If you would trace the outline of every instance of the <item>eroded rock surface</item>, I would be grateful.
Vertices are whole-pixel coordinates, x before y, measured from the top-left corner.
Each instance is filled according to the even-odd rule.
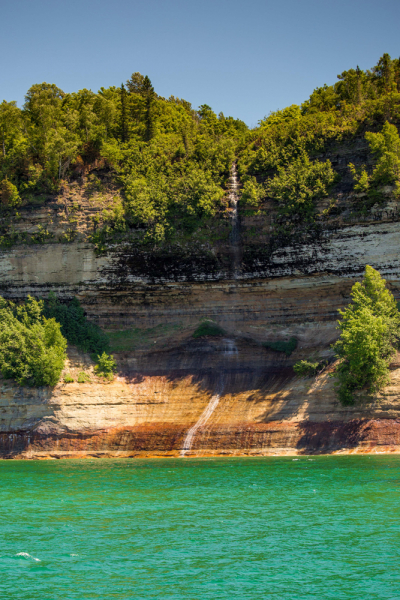
[[[72,208],[81,199],[76,191],[37,211],[22,210],[17,226],[26,233],[45,225],[53,236],[48,244],[20,244],[0,252],[0,294],[17,300],[29,294],[42,297],[52,290],[62,298],[78,296],[90,317],[111,334],[119,369],[118,379],[111,383],[102,382],[91,373],[92,383],[59,384],[53,389],[23,389],[1,380],[0,405],[0,455],[4,457],[115,456],[180,455],[187,434],[207,408],[223,377],[223,389],[204,426],[198,426],[187,455],[299,453],[350,451],[398,451],[400,447],[400,368],[392,370],[392,383],[378,398],[368,399],[349,409],[339,406],[328,371],[313,379],[294,378],[293,363],[302,358],[332,359],[331,345],[337,337],[337,309],[346,305],[353,282],[360,279],[367,263],[380,271],[397,299],[400,295],[400,216],[391,188],[384,192],[386,200],[363,216],[351,212],[359,199],[342,187],[335,200],[338,210],[325,219],[321,202],[321,217],[313,233],[292,238],[290,244],[283,242],[275,246],[270,244],[273,214],[240,218],[241,233],[236,232],[234,254],[229,234],[217,241],[151,251],[140,249],[133,241],[111,245],[100,256],[89,239],[94,215],[101,210],[90,204],[79,206],[77,234],[66,241]],[[192,339],[193,333],[203,320],[210,319],[225,331],[224,337]],[[286,341],[295,336],[298,346],[292,356],[266,349],[267,342]],[[68,368],[75,376],[81,368],[91,371],[90,361],[71,350]]]
[[[195,367],[188,346],[177,350],[169,369],[165,368],[165,358],[157,366],[157,353],[153,353],[151,361],[159,370],[120,376],[110,383],[101,381],[92,374],[90,383],[59,384],[53,389],[23,389],[2,381],[0,408],[0,452],[3,457],[22,458],[173,456],[181,456],[187,432],[197,423],[218,389],[220,398],[204,426],[199,426],[185,456],[222,455],[251,455],[306,454],[324,452],[377,452],[400,451],[400,365],[394,365],[391,384],[376,398],[361,398],[355,407],[343,407],[338,402],[330,375],[331,367],[315,378],[294,377],[289,358],[276,359],[272,351],[238,340],[236,352],[222,339],[208,342],[207,355]],[[75,352],[67,367],[72,374],[85,367]],[[194,342],[197,354],[202,355],[199,346]]]

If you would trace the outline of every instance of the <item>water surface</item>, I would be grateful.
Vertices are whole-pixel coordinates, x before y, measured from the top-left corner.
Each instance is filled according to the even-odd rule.
[[[108,599],[207,600],[227,599],[326,600],[400,599],[400,456],[328,456],[320,457],[189,459],[46,461],[0,461],[0,598],[32,600]]]

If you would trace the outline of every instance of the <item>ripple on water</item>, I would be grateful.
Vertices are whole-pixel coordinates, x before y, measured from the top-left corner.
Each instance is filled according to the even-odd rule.
[[[391,599],[399,597],[400,524],[400,456],[335,456],[302,460],[285,457],[278,458],[178,459],[29,462],[20,461],[0,462],[0,597],[11,598],[65,600],[107,599],[208,600],[274,598],[285,600],[318,600]]]

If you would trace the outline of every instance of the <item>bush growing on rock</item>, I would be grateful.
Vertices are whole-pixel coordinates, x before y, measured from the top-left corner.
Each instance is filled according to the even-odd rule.
[[[296,374],[300,376],[311,376],[315,375],[325,367],[328,361],[322,361],[312,362],[308,360],[299,360],[293,367]]]
[[[86,373],[82,371],[78,373],[77,383],[86,383],[91,381],[90,378],[90,376]]]
[[[278,352],[284,352],[288,356],[290,356],[297,346],[297,338],[293,337],[286,341],[281,340],[274,342],[267,342],[263,343],[264,347],[271,349]]]
[[[200,324],[196,329],[192,335],[193,338],[196,338],[208,336],[213,337],[217,337],[225,335],[225,331],[218,324],[214,322],[209,320],[210,321],[205,321]]]
[[[23,305],[19,306],[7,301],[0,297],[0,370],[5,379],[15,379],[18,384],[36,386],[53,386],[58,382],[65,362],[67,342],[61,332],[59,323],[53,318],[48,319],[43,316],[43,303],[29,296]]]
[[[364,388],[369,392],[376,392],[389,382],[389,365],[396,351],[395,347],[400,333],[400,314],[392,294],[385,286],[386,282],[377,271],[367,264],[363,281],[355,284],[351,291],[352,302],[344,311],[338,310],[342,318],[338,323],[338,327],[341,331],[340,337],[333,347],[337,355],[341,360],[335,374],[338,380],[338,392],[340,401],[345,405],[354,404],[354,392]]]
[[[12,207],[18,207],[21,203],[21,199],[19,195],[17,187],[5,178],[0,184],[0,200],[2,205]]]
[[[109,341],[107,337],[97,325],[88,321],[78,299],[74,298],[70,301],[62,304],[57,298],[55,294],[51,293],[45,302],[44,309],[44,313],[47,318],[54,318],[61,326],[62,334],[65,336],[69,343],[76,346],[84,352],[95,354],[97,355],[108,350]]]
[[[351,162],[349,166],[355,182],[354,189],[357,191],[374,193],[374,189],[381,185],[390,184],[395,184],[395,195],[400,196],[400,137],[396,126],[386,121],[381,132],[377,133],[369,132],[365,133],[365,138],[368,142],[371,150],[377,160],[376,165],[371,175],[368,174],[364,166],[358,171]]]
[[[103,352],[100,356],[97,357],[97,363],[94,369],[97,374],[102,375],[108,379],[113,379],[115,373],[117,368],[116,363],[114,357]]]

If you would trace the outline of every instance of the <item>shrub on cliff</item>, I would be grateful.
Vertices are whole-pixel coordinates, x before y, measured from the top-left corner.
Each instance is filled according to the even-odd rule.
[[[355,284],[351,290],[352,302],[344,311],[338,310],[342,318],[338,323],[338,328],[341,332],[340,337],[333,347],[337,355],[341,360],[335,374],[338,380],[338,392],[340,401],[346,405],[354,403],[354,392],[364,388],[370,392],[375,392],[388,383],[389,379],[389,364],[395,353],[395,348],[400,332],[400,314],[392,294],[385,286],[385,281],[376,270],[367,264],[363,281]]]
[[[371,150],[377,160],[376,165],[371,175],[369,175],[363,166],[359,171],[350,162],[349,166],[355,181],[354,189],[358,191],[374,193],[374,188],[387,184],[395,184],[396,188],[396,195],[400,196],[400,137],[396,126],[386,121],[380,133],[366,132],[365,137],[369,144]]]
[[[59,380],[66,356],[66,347],[67,343],[60,330],[60,325],[52,318],[48,319],[43,316],[43,302],[39,302],[29,296],[23,305],[19,306],[7,301],[0,297],[0,370],[4,378],[14,379],[21,385],[30,385],[34,386],[55,385]]]
[[[0,186],[0,201],[2,205],[12,207],[16,207],[20,205],[21,201],[18,191],[17,187],[6,178],[1,181]]]
[[[62,333],[71,345],[75,345],[84,352],[99,355],[107,350],[109,344],[107,336],[101,330],[98,326],[87,320],[85,313],[78,300],[75,298],[66,303],[61,303],[52,292],[45,302],[44,313],[47,318],[54,318],[61,326]]]
[[[314,211],[314,201],[328,195],[328,191],[335,179],[336,175],[329,160],[323,162],[317,161],[311,162],[307,154],[304,152],[298,157],[294,158],[286,167],[278,166],[278,173],[270,182],[267,186],[268,190],[273,197],[278,200],[280,212],[285,215],[311,215]]]
[[[225,335],[225,330],[216,323],[210,320],[206,320],[201,323],[196,329],[192,335],[193,338],[198,338],[208,336],[213,337],[217,337]]]
[[[117,369],[115,360],[113,356],[104,352],[99,356],[97,358],[97,363],[94,369],[96,373],[105,377],[108,379],[112,380]]]
[[[297,376],[312,376],[316,375],[327,365],[327,361],[322,361],[312,362],[308,360],[299,360],[293,367],[294,370]]]
[[[264,342],[263,345],[265,347],[278,352],[284,352],[289,357],[297,347],[297,340],[295,337],[291,337],[289,340],[285,341],[286,340],[281,340],[274,342]]]

